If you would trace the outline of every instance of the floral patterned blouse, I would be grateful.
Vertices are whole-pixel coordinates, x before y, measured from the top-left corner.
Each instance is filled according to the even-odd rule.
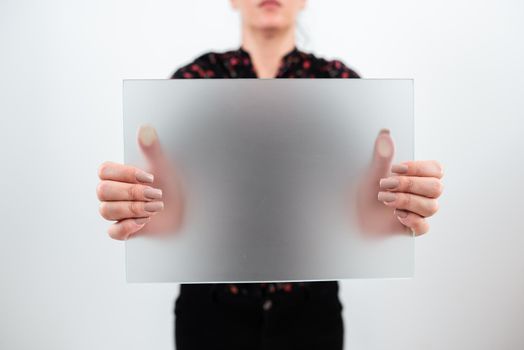
[[[236,50],[224,52],[210,52],[202,55],[190,63],[176,70],[172,75],[171,79],[200,79],[257,78],[257,74],[253,65],[250,55],[244,48],[240,47]],[[338,60],[327,60],[299,50],[295,48],[282,57],[276,78],[361,78],[357,73]],[[290,293],[295,290],[303,287],[309,283],[323,283],[321,282],[289,282],[285,283],[254,283],[222,284],[223,290],[232,295],[254,293],[261,294],[281,292]]]

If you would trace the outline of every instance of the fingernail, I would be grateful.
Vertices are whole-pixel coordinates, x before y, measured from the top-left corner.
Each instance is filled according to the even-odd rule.
[[[391,178],[385,178],[380,180],[380,188],[385,189],[393,189],[399,186],[400,182],[398,179],[389,177]]]
[[[163,202],[159,201],[155,201],[157,202],[148,202],[144,205],[144,209],[149,212],[157,212],[162,210],[164,206]]]
[[[162,197],[162,190],[154,188],[149,187],[145,189],[144,190],[144,196],[149,199],[161,199]]]
[[[396,195],[395,193],[387,192],[379,192],[378,195],[378,200],[384,202],[391,202],[395,200],[396,199]]]
[[[146,218],[140,218],[134,219],[135,223],[138,225],[142,225],[148,222],[151,219],[148,217],[144,217]]]
[[[145,125],[140,127],[139,132],[139,137],[142,144],[146,146],[150,146],[157,138],[156,130],[151,126],[149,125]]]
[[[379,138],[377,142],[377,151],[380,156],[384,157],[388,157],[390,156],[392,152],[392,148],[390,142],[386,138],[382,137],[383,138]]]
[[[408,212],[403,210],[395,210],[395,214],[399,217],[402,218],[406,218],[408,216]]]
[[[404,164],[396,164],[392,166],[391,170],[392,172],[402,174],[407,173],[408,169],[408,166]]]
[[[138,170],[135,175],[137,181],[145,183],[153,183],[154,180],[154,176],[141,170]]]
[[[390,130],[386,128],[384,128],[380,130],[379,134],[383,133],[386,134],[390,134]]]

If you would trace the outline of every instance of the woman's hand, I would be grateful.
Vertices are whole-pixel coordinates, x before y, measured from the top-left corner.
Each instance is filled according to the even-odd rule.
[[[101,181],[97,187],[97,196],[101,202],[99,212],[105,219],[116,222],[109,227],[108,232],[111,237],[118,240],[126,240],[132,235],[147,233],[154,233],[175,232],[181,225],[183,199],[179,183],[175,172],[162,152],[156,132],[150,125],[139,128],[138,137],[138,143],[149,165],[150,171],[146,172],[135,167],[111,162],[105,162],[99,167],[98,174]]]
[[[439,209],[437,199],[442,194],[443,188],[441,180],[443,176],[443,169],[440,163],[434,160],[418,161],[407,161],[391,166],[394,155],[394,143],[388,129],[382,129],[375,142],[373,157],[369,168],[358,185],[356,202],[357,220],[360,227],[364,232],[386,234],[400,232],[404,232],[408,229],[416,235],[420,235],[428,232],[429,228],[426,218],[436,214]]]
[[[437,161],[431,160],[426,161],[408,161],[393,165],[391,171],[395,174],[380,180],[379,185],[381,190],[378,194],[378,200],[383,202],[388,207],[395,208],[395,213],[399,221],[406,226],[412,229],[416,236],[428,232],[429,226],[425,218],[429,217],[436,214],[439,208],[437,198],[443,193],[443,185],[440,179],[443,177],[443,168]]]

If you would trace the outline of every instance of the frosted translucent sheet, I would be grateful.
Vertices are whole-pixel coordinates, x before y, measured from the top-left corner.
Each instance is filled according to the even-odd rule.
[[[141,233],[126,242],[126,260],[127,280],[131,282],[210,282],[326,280],[353,278],[392,278],[412,276],[414,264],[413,235],[394,218],[393,210],[377,200],[379,178],[374,178],[372,163],[375,142],[381,129],[388,128],[395,145],[394,162],[413,160],[413,80],[339,79],[245,79],[241,80],[124,80],[124,126],[125,162],[149,169],[137,142],[137,129],[147,123],[156,129],[167,161],[176,171],[157,172],[154,177],[178,184],[183,192],[183,222],[180,228],[158,225],[149,224],[153,232]],[[166,204],[164,218],[180,210]]]

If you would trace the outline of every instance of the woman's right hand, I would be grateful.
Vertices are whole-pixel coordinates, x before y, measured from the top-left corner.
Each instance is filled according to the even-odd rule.
[[[150,126],[142,126],[138,132],[138,142],[142,152],[147,160],[149,167],[147,171],[128,165],[111,162],[105,162],[99,167],[98,172],[100,180],[96,190],[100,203],[99,211],[103,218],[115,222],[108,228],[108,234],[113,238],[119,240],[125,240],[134,235],[141,234],[175,232],[181,227],[183,202],[181,187],[175,171],[162,152],[156,131]]]

